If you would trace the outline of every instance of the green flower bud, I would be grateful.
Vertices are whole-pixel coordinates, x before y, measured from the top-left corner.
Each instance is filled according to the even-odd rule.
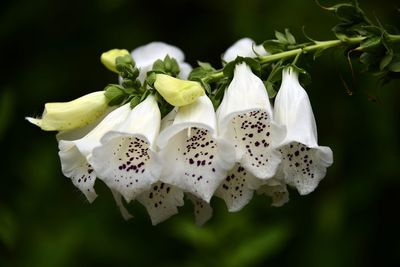
[[[174,106],[182,106],[190,104],[196,101],[197,98],[205,94],[204,90],[199,82],[193,81],[182,80],[163,74],[156,74],[156,79],[154,83],[154,87],[167,102]]]
[[[106,52],[102,53],[101,57],[101,61],[105,67],[114,72],[118,73],[118,71],[116,69],[116,58],[123,56],[130,55],[130,54],[127,50],[123,49],[113,49]]]
[[[69,102],[51,103],[46,103],[44,112],[41,119],[38,118],[26,117],[28,121],[36,125],[46,131],[63,131],[83,127],[99,119],[107,111],[108,107],[104,91],[98,91],[83,96]]]

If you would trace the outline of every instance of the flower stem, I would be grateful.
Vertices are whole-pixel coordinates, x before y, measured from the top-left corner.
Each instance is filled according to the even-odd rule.
[[[317,42],[313,44],[309,45],[299,48],[274,54],[263,56],[256,58],[262,64],[270,63],[278,61],[284,59],[294,57],[299,57],[300,54],[319,50],[323,50],[334,47],[342,45],[350,45],[359,43],[366,38],[364,37],[356,37],[352,38],[348,38],[344,40],[333,40]],[[209,82],[215,82],[219,80],[224,77],[222,70],[218,70],[208,75],[205,80]],[[392,38],[400,38],[400,36],[396,35],[394,36],[389,36]]]

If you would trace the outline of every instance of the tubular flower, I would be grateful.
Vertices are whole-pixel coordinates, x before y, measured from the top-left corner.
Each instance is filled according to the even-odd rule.
[[[48,103],[45,104],[45,109],[41,119],[26,117],[28,121],[38,126],[43,130],[48,131],[66,131],[82,127],[91,124],[107,112],[108,107],[104,91],[98,91],[83,96],[74,100],[68,102]]]
[[[130,109],[129,104],[116,109],[110,113],[95,127],[81,138],[74,140],[68,140],[70,137],[74,138],[75,133],[63,133],[58,136],[59,140],[59,155],[63,174],[71,179],[74,185],[85,195],[89,202],[93,202],[97,196],[93,188],[96,178],[96,174],[93,168],[89,162],[92,155],[92,151],[95,147],[100,145],[100,138],[106,133],[114,128],[120,123],[125,120],[129,112]]]
[[[317,130],[315,121],[310,102],[306,92],[299,83],[298,79],[298,75],[293,68],[288,68],[283,71],[282,83],[275,100],[275,118],[277,122],[287,127],[287,134],[279,149],[282,155],[282,169],[278,176],[286,183],[296,188],[302,196],[309,193],[317,187],[319,182],[326,175],[326,168],[333,163],[333,156],[330,147],[318,146],[317,141]]]
[[[156,74],[156,80],[154,84],[155,88],[166,101],[172,105],[177,107],[187,105],[195,102],[197,98],[205,94],[203,87],[201,86],[199,82],[193,81],[182,80],[163,74]]]
[[[116,58],[122,56],[129,55],[129,53],[127,50],[123,49],[113,49],[106,52],[102,53],[101,58],[100,58],[103,65],[107,67],[110,70],[114,72],[118,73],[116,69]]]
[[[229,48],[227,49],[222,58],[224,62],[229,62],[235,60],[237,56],[254,58],[258,55],[262,56],[267,55],[267,53],[262,45],[257,46],[253,40],[249,38],[242,38],[236,42]]]
[[[208,202],[219,185],[224,178],[228,169],[232,167],[234,160],[234,151],[230,144],[217,137],[215,112],[212,104],[210,100],[207,96],[201,96],[193,103],[179,108],[172,124],[160,133],[157,143],[160,150],[160,155],[164,162],[164,167],[161,180],[169,184],[174,185]]]
[[[138,79],[142,82],[145,80],[147,72],[151,70],[154,62],[159,59],[162,60],[168,55],[171,57],[175,58],[180,68],[179,77],[183,79],[187,79],[191,70],[192,70],[191,66],[184,61],[185,57],[183,52],[177,47],[161,42],[153,42],[146,45],[138,47],[132,51],[131,55],[135,62],[137,67],[140,68],[140,73]]]
[[[210,219],[211,219],[213,212],[211,205],[207,202],[199,198],[192,194],[188,193],[187,192],[187,197],[192,203],[194,207],[195,220],[196,224],[196,225],[201,226],[205,223]]]
[[[266,184],[263,185],[257,189],[257,193],[260,194],[264,194],[272,198],[272,201],[271,206],[277,207],[281,207],[289,201],[289,194],[287,190],[287,188],[285,184],[275,179],[269,179]]]
[[[245,169],[250,172],[256,177],[260,179],[267,179],[273,177],[281,160],[279,152],[275,150],[276,145],[280,143],[284,135],[284,130],[276,125],[272,118],[272,111],[267,92],[262,82],[251,70],[246,64],[242,63],[236,66],[233,79],[226,91],[223,99],[217,111],[218,122],[221,136],[233,144],[236,149],[236,160]]]
[[[158,134],[160,125],[160,112],[154,96],[149,95],[146,99],[129,112],[125,120],[116,128],[106,133],[100,140],[101,145],[93,149],[92,157],[90,161],[99,178],[105,182],[109,188],[119,193],[129,202],[139,194],[144,191],[150,189],[151,184],[157,180],[161,169],[159,160],[153,149],[155,139]]]

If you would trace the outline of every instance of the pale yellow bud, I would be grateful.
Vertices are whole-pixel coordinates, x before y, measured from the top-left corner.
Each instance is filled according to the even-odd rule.
[[[103,65],[107,67],[110,70],[117,73],[116,66],[116,61],[115,63],[116,58],[122,56],[129,55],[129,53],[127,50],[123,49],[113,49],[106,52],[102,53],[101,58],[100,58]]]
[[[99,119],[107,111],[108,107],[104,91],[98,91],[83,96],[69,102],[50,103],[46,103],[44,112],[41,119],[29,117],[25,117],[28,121],[36,125],[46,131],[62,131],[76,129],[87,125]]]
[[[196,101],[197,98],[205,94],[204,90],[199,82],[193,81],[182,80],[163,74],[157,74],[155,82],[154,87],[167,102],[174,106],[182,106],[190,104]]]

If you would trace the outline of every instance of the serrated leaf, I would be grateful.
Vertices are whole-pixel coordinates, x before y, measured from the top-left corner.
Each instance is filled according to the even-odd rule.
[[[275,31],[275,36],[279,42],[284,43],[282,44],[287,44],[289,43],[287,39],[286,38],[285,34],[282,33],[278,31]]]
[[[393,58],[393,54],[391,53],[389,53],[385,55],[380,62],[379,68],[381,69],[379,70],[382,70],[387,66],[389,65]]]
[[[285,29],[285,32],[286,38],[289,44],[293,45],[296,44],[296,41],[294,36],[290,33],[289,29]]]
[[[266,51],[271,54],[273,54],[281,52],[285,50],[285,46],[276,40],[268,40],[263,42],[263,46]]]

